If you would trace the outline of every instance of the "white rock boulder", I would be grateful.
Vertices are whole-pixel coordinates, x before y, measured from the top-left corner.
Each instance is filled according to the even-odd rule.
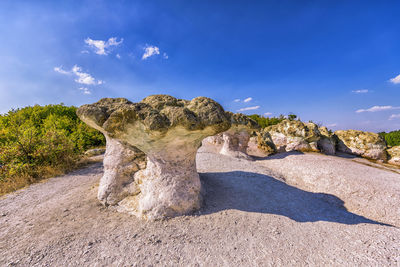
[[[337,147],[338,151],[342,152],[356,155],[371,159],[383,161],[387,161],[386,143],[378,134],[370,132],[366,132],[355,130],[340,130],[335,132],[338,139],[338,145]]]

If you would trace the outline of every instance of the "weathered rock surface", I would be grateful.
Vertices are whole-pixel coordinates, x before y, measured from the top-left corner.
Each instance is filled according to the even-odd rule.
[[[287,152],[292,151],[313,152],[311,151],[317,152],[321,151],[327,154],[335,154],[335,142],[331,133],[324,127],[319,128],[315,123],[304,123],[300,121],[292,120],[284,120],[278,124],[267,127],[261,131],[258,137],[258,143],[260,148],[267,152]]]
[[[385,161],[387,160],[386,145],[385,141],[376,133],[359,131],[357,130],[340,130],[335,132],[338,139],[338,145],[337,147],[338,151],[342,152],[356,155],[371,159]]]
[[[122,143],[106,135],[106,151],[103,162],[104,166],[104,173],[99,183],[98,198],[104,205],[115,205],[126,197],[132,195],[137,195],[140,191],[139,185],[134,176],[136,172],[146,167],[146,155],[138,149],[125,143]]]
[[[188,213],[199,208],[201,204],[201,186],[195,163],[196,152],[205,137],[214,135],[228,130],[231,125],[230,118],[219,104],[211,99],[203,97],[197,97],[190,101],[178,99],[167,95],[152,95],[137,103],[133,103],[125,99],[103,99],[96,103],[80,107],[77,112],[78,116],[90,126],[103,132],[107,137],[108,141],[113,140],[107,149],[121,151],[120,145],[127,144],[138,149],[131,149],[124,147],[121,152],[110,152],[108,156],[110,163],[116,158],[117,164],[111,163],[110,170],[114,166],[126,166],[131,159],[135,165],[136,154],[139,150],[146,154],[146,169],[131,167],[126,175],[116,170],[111,176],[120,176],[119,181],[110,191],[114,192],[107,197],[107,202],[113,203],[122,197],[125,197],[118,202],[119,210],[128,212],[149,219],[156,219],[184,214]],[[102,177],[108,181],[114,179]],[[124,155],[128,155],[127,160]]]
[[[400,165],[400,146],[395,146],[387,150],[389,156],[389,160],[388,163],[396,165]]]

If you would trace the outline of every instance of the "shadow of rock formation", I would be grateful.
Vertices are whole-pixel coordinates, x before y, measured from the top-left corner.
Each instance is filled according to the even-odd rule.
[[[333,222],[350,225],[364,223],[391,226],[383,223],[377,222],[350,212],[344,207],[344,203],[340,198],[329,194],[308,192],[289,185],[270,176],[255,173],[239,171],[232,172],[210,173],[201,173],[200,177],[205,190],[205,202],[202,210],[202,214],[209,214],[225,210],[234,209],[248,212],[252,212],[281,215],[289,218],[298,222],[311,222],[322,221]]]

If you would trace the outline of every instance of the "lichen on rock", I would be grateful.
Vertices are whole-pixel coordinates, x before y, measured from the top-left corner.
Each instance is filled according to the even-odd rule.
[[[144,98],[140,103],[133,103],[125,99],[103,99],[94,104],[81,106],[77,112],[78,116],[89,125],[101,131],[106,135],[111,147],[107,146],[107,150],[111,150],[117,146],[124,145],[125,152],[133,157],[132,162],[137,165],[135,154],[132,155],[126,145],[136,149],[135,153],[143,152],[146,156],[146,168],[135,168],[123,178],[117,178],[121,180],[127,180],[121,184],[130,184],[122,191],[115,186],[112,191],[116,191],[120,193],[116,199],[127,196],[118,202],[120,209],[148,219],[156,219],[184,214],[188,213],[199,208],[201,204],[201,185],[196,169],[195,159],[197,150],[205,137],[215,135],[229,129],[231,125],[231,119],[219,104],[213,100],[205,97],[197,97],[190,101],[178,99],[167,95],[155,95]],[[121,164],[129,164],[129,162],[121,161]]]
[[[384,140],[378,134],[370,132],[366,132],[355,130],[341,130],[334,132],[338,139],[338,151],[342,152],[361,156],[366,158],[383,161],[387,160],[386,144]]]

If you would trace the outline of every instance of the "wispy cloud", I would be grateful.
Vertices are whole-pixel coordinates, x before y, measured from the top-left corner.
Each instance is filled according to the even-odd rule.
[[[155,55],[159,55],[160,53],[159,48],[156,46],[147,45],[144,49],[145,52],[144,53],[142,56],[142,60],[144,60],[150,57]]]
[[[390,79],[389,81],[394,84],[400,84],[400,73],[399,75],[395,77]]]
[[[398,119],[400,119],[400,114],[392,114],[389,118],[389,120]]]
[[[116,58],[121,59],[121,58],[120,54],[116,54]]]
[[[239,112],[251,110],[256,110],[260,108],[260,106],[251,106],[253,107],[248,107],[242,108],[236,111],[238,111]]]
[[[252,101],[252,97],[249,97],[243,100],[245,101],[242,101],[246,103]]]
[[[84,93],[82,94],[90,95],[91,93],[91,92],[88,88],[84,87],[80,87],[79,90],[80,90]]]
[[[59,73],[67,75],[72,73],[71,72],[63,70],[62,67],[54,67],[54,71]]]
[[[76,76],[75,82],[82,84],[89,85],[97,85],[105,83],[101,80],[97,80],[92,76],[89,74],[82,71],[82,68],[76,65],[74,65],[70,72],[63,69],[61,68],[63,67],[55,67],[54,70],[55,71],[62,74],[66,75],[70,75],[72,74]]]
[[[269,116],[273,114],[271,112],[267,112],[263,114],[266,116]]]
[[[108,55],[112,47],[115,47],[119,45],[123,42],[123,38],[122,37],[118,42],[116,37],[112,37],[107,40],[109,41],[98,40],[94,40],[90,38],[85,39],[85,43],[91,48],[93,49],[96,54],[101,55]]]
[[[235,99],[234,102],[240,102],[240,99]]]
[[[395,110],[400,109],[400,107],[386,106],[374,106],[368,109],[360,109],[356,111],[356,113],[369,112],[376,112],[380,111]]]
[[[335,127],[339,124],[335,123],[332,123],[325,126],[329,127]]]
[[[169,57],[168,54],[164,52],[163,54],[163,58],[166,59],[170,58]]]
[[[369,93],[368,92],[370,91],[367,89],[362,89],[358,90],[353,90],[352,93],[359,94]]]

